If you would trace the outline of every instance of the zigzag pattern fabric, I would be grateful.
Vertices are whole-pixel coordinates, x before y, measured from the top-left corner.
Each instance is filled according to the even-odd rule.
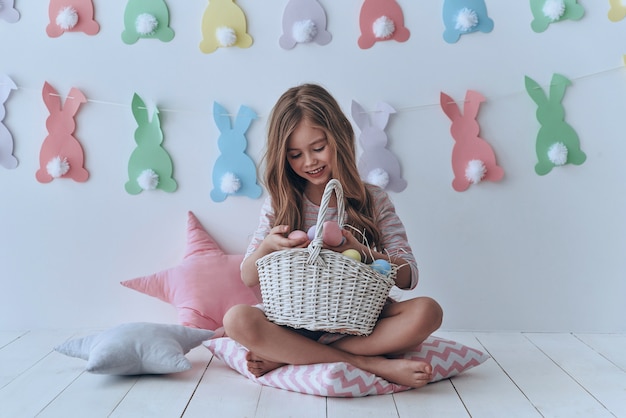
[[[330,397],[357,397],[386,394],[404,391],[412,388],[391,383],[377,376],[346,363],[327,363],[308,365],[287,365],[258,378],[247,371],[245,358],[247,350],[232,339],[225,337],[208,340],[203,343],[216,357],[223,361],[230,367],[251,380],[263,385],[301,393]],[[433,366],[433,377],[430,383],[452,377],[462,372],[485,362],[490,356],[481,351],[451,340],[431,336],[413,351],[406,353],[403,358],[426,361]]]

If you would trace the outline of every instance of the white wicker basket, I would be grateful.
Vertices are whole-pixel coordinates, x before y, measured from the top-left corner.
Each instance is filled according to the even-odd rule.
[[[393,285],[397,267],[392,264],[392,271],[388,276],[378,273],[369,266],[334,251],[322,248],[322,240],[323,224],[330,199],[334,190],[337,198],[337,211],[339,227],[343,227],[344,215],[344,198],[341,184],[333,178],[325,188],[318,215],[315,236],[308,247],[277,251],[260,258],[256,263],[259,273],[260,285],[265,311],[269,320],[277,324],[298,328],[356,335],[369,335],[372,331],[385,302]]]

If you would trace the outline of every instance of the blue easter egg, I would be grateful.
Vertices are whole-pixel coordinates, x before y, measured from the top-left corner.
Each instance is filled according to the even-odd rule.
[[[391,272],[391,267],[390,263],[383,259],[376,259],[378,260],[374,260],[371,266],[376,272],[382,275],[389,275]]]

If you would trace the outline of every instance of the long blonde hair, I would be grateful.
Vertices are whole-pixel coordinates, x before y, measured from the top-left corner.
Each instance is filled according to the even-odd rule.
[[[287,224],[291,230],[304,228],[302,209],[306,180],[296,174],[287,162],[287,146],[289,138],[300,122],[305,119],[318,128],[325,132],[329,146],[334,155],[333,176],[342,184],[346,201],[347,223],[364,233],[369,245],[373,247],[380,243],[380,231],[375,222],[372,198],[364,183],[360,178],[356,163],[355,138],[352,126],[336,101],[323,87],[313,84],[305,84],[288,89],[279,99],[272,110],[269,121],[266,153],[264,157],[266,166],[264,183],[271,197],[276,225]],[[361,234],[355,233],[358,239],[362,238]]]

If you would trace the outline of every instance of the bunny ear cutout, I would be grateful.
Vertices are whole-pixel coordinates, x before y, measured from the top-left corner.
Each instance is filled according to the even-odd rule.
[[[241,106],[238,112],[233,130],[242,135],[247,131],[251,124],[253,120],[257,119],[257,114],[250,108],[246,106]]]
[[[284,10],[282,23],[283,33],[279,40],[280,46],[284,49],[291,49],[298,43],[304,43],[315,42],[320,45],[326,45],[331,41],[332,37],[330,33],[326,30],[327,17],[324,9],[320,3],[316,0],[290,0]]]
[[[236,4],[234,0],[211,0],[208,5],[204,13],[202,21],[202,30],[203,38],[200,44],[200,50],[204,53],[211,53],[220,47],[234,47],[247,48],[251,46],[253,41],[251,36],[247,32],[247,26],[246,17],[242,9]]]
[[[584,15],[584,9],[582,5],[577,4],[577,0],[530,0],[531,8],[533,19],[531,23],[531,27],[534,32],[540,33],[546,30],[550,24],[565,20],[580,20]]]
[[[390,115],[396,113],[396,110],[389,104],[385,102],[378,102],[376,110],[371,117],[373,125],[381,130],[385,129],[388,123]]]
[[[138,126],[134,134],[135,141],[137,146],[130,156],[128,167],[128,173],[129,179],[125,185],[126,192],[133,195],[146,191],[159,189],[168,192],[174,192],[177,188],[177,184],[173,177],[173,166],[171,157],[162,145],[163,139],[163,133],[161,129],[158,109],[155,105],[151,120],[150,120],[147,106],[140,96],[135,93],[132,100],[132,111]]]
[[[410,32],[404,25],[404,17],[403,12],[399,4],[394,0],[365,0],[362,5],[360,12],[360,27],[361,33],[357,43],[361,49],[367,49],[372,47],[376,42],[380,41],[395,40],[399,42],[404,42],[408,40],[410,36]]]
[[[461,117],[461,113],[459,108],[457,104],[452,97],[441,91],[440,96],[440,105],[442,109],[449,119],[453,121]]]
[[[49,11],[49,23],[46,30],[49,37],[57,37],[61,35],[65,32],[82,32],[88,35],[94,35],[98,33],[100,28],[99,24],[94,18],[94,6],[92,0],[76,0],[66,1],[50,0]]]
[[[125,29],[122,33],[122,39],[125,44],[134,44],[140,39],[157,39],[163,42],[170,42],[174,37],[174,32],[169,26],[169,10],[164,0],[153,0],[149,2],[145,2],[133,0],[129,0],[126,6],[124,14],[124,25]]]
[[[351,105],[351,114],[353,119],[357,125],[362,131],[371,125],[370,119],[368,114],[362,106],[356,101],[352,100]]]
[[[82,146],[73,135],[75,128],[75,122],[74,118],[81,104],[87,101],[83,93],[78,88],[72,88],[65,102],[64,108],[62,108],[60,96],[49,83],[45,82],[42,91],[43,100],[50,113],[46,123],[48,135],[44,140],[40,152],[40,167],[36,174],[36,179],[42,183],[47,183],[58,177],[70,178],[78,182],[84,182],[89,178],[89,173],[84,167],[84,155]]]
[[[492,32],[494,25],[493,20],[488,16],[486,4],[484,0],[466,0],[462,1],[454,0],[445,0],[442,11],[445,28],[443,36],[444,40],[449,43],[454,43],[458,41],[462,35],[479,31],[485,33]]]

